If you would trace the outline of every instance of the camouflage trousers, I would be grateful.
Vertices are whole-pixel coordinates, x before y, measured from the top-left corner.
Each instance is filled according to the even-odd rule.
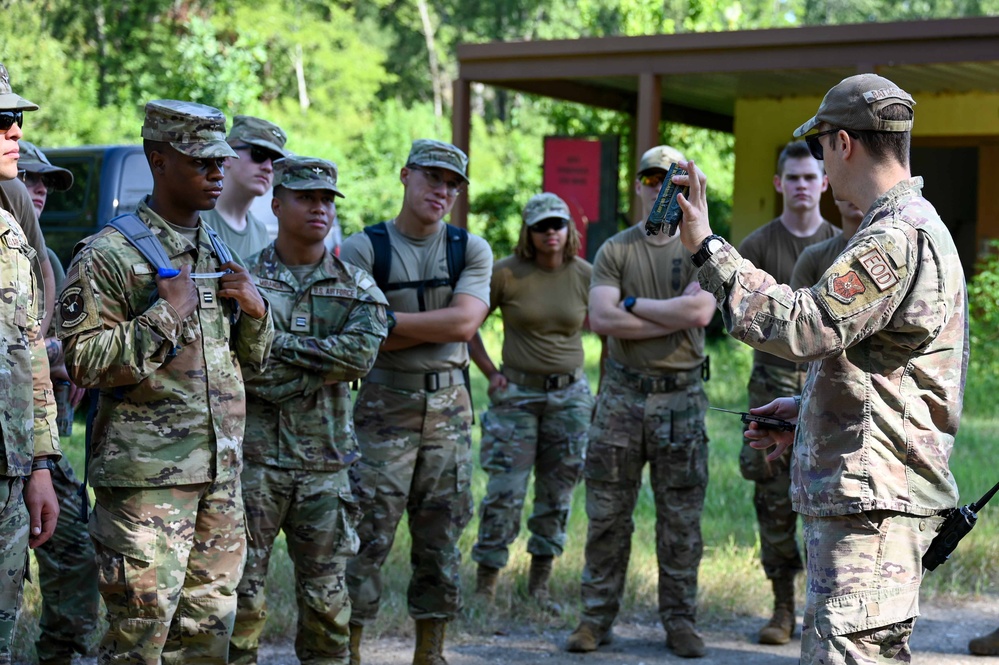
[[[402,390],[366,381],[357,395],[354,418],[362,459],[350,469],[351,482],[364,515],[357,529],[361,545],[357,556],[348,563],[347,577],[352,607],[352,622],[363,625],[376,618],[382,594],[381,568],[391,550],[397,526],[405,510],[407,514],[412,543],[410,557],[412,573],[408,589],[408,610],[413,619],[453,619],[461,608],[458,541],[472,514],[470,433],[471,415],[469,396],[464,386],[455,386],[432,392]]]
[[[889,662],[909,663],[912,658],[908,643],[918,612],[918,596],[922,575],[921,559],[942,521],[940,516],[922,517],[888,511],[872,511],[863,513],[832,517],[802,516],[807,556],[807,590],[802,632],[801,665],[871,665]]]
[[[739,460],[742,477],[755,482],[753,502],[758,521],[761,547],[761,560],[767,579],[773,579],[794,575],[803,569],[796,533],[797,515],[792,508],[790,496],[790,449],[776,461],[769,462],[765,459],[768,451],[753,449],[744,438]],[[764,405],[779,397],[801,395],[807,371],[755,363],[753,368],[748,387],[750,409]]]
[[[37,562],[42,599],[39,638],[35,641],[39,660],[69,659],[74,652],[83,654],[88,651],[91,634],[97,629],[100,600],[97,581],[98,575],[94,547],[87,530],[87,524],[80,519],[81,498],[78,492],[81,486],[67,459],[62,457],[52,475],[52,481],[59,501],[60,511],[55,532],[49,541],[34,550]]]
[[[572,493],[582,470],[588,431],[593,411],[593,399],[586,377],[562,389],[546,392],[511,383],[491,396],[492,406],[482,415],[481,463],[489,478],[485,496],[482,501],[478,540],[472,551],[472,560],[490,567],[501,568],[508,564],[508,549],[519,533],[524,501],[532,469],[535,475],[533,512],[527,524],[531,536],[526,547],[530,554],[550,557],[562,555],[566,539],[566,527],[572,500]]]
[[[704,419],[708,401],[699,380],[671,392],[643,394],[632,389],[611,367],[604,377],[598,397],[585,461],[586,507],[589,520],[582,580],[583,619],[609,630],[620,610],[635,524],[633,514],[642,482],[642,470],[647,461],[650,466],[650,480],[656,508],[656,548],[659,574],[658,611],[665,627],[674,619],[695,620],[698,569],[703,550],[700,523],[708,477],[708,451]]]
[[[23,496],[24,479],[20,477],[11,477],[1,476],[0,481],[0,569],[0,665],[8,665],[11,661],[11,646],[13,641],[16,619],[21,603],[23,578],[26,568],[29,531],[29,519]]]
[[[245,551],[245,527],[239,479],[227,481],[168,487],[95,487],[96,504],[89,525],[97,556],[99,589],[107,607],[109,629],[99,646],[99,663],[129,663],[157,665],[226,663],[236,608],[236,587],[242,574]]]
[[[230,648],[230,663],[245,665],[257,662],[257,652],[267,616],[265,585],[273,544],[280,530],[285,534],[288,553],[294,565],[298,620],[295,648],[300,662],[311,665],[346,665],[349,660],[348,643],[351,608],[345,580],[346,563],[358,550],[358,540],[355,527],[360,514],[352,497],[347,471],[332,472],[283,469],[247,460],[241,473],[241,479],[249,540],[245,570],[238,587],[238,608]]]

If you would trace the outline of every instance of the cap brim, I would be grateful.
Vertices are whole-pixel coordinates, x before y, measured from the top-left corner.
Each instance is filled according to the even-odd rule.
[[[71,171],[63,168],[45,164],[35,163],[24,164],[19,162],[18,168],[29,173],[33,173],[45,175],[52,179],[54,183],[54,188],[58,191],[64,191],[69,190],[72,186],[74,181],[74,177]]]
[[[345,195],[336,188],[329,185],[324,185],[314,180],[302,180],[300,181],[295,181],[285,184],[276,184],[275,186],[285,187],[284,188],[298,191],[319,190],[331,191],[337,196],[345,199]]]
[[[805,135],[817,126],[820,122],[814,115],[813,117],[796,129],[793,134],[794,137],[799,138]]]
[[[471,182],[466,175],[455,169],[454,165],[447,162],[435,161],[419,162],[415,165],[421,166],[441,168],[452,172],[462,178],[467,183]]]
[[[169,143],[172,147],[183,154],[197,158],[218,158],[233,157],[238,158],[237,154],[227,142],[223,140],[216,140],[214,141],[192,143]]]
[[[562,219],[568,222],[573,222],[571,214],[555,211],[546,211],[535,216],[524,222],[526,226],[531,226],[539,222],[549,219]]]
[[[13,110],[34,111],[39,109],[39,106],[13,93],[8,93],[4,94],[0,94],[0,110]]]
[[[278,144],[263,140],[251,138],[240,138],[239,140],[246,144],[266,149],[276,153],[283,157],[288,157],[290,153],[277,145]]]

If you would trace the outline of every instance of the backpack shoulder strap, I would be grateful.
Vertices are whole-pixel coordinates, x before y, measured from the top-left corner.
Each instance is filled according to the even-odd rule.
[[[143,256],[152,266],[158,270],[162,268],[172,268],[172,264],[157,236],[152,231],[135,213],[126,213],[110,220],[107,224],[121,233]]]
[[[465,267],[466,261],[466,252],[468,240],[468,233],[466,229],[447,224],[446,227],[447,236],[446,247],[446,255],[450,286],[454,289]]]
[[[371,273],[380,289],[385,290],[388,284],[392,258],[390,238],[384,221],[364,228],[364,232],[368,237],[372,245],[374,257]]]
[[[232,260],[232,254],[225,243],[217,233],[210,225],[203,223],[202,227],[207,233],[213,248],[219,261],[220,265],[227,263]]]

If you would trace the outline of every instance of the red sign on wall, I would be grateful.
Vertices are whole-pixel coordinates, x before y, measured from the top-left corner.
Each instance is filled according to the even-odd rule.
[[[599,139],[555,137],[546,137],[544,144],[544,162],[543,191],[554,193],[567,202],[582,242],[579,256],[585,256],[587,241],[587,223],[600,220],[601,166],[602,145]]]

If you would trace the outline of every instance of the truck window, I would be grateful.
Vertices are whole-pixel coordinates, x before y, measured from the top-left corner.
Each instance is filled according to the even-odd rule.
[[[61,159],[57,161],[58,165],[71,171],[74,177],[74,186],[67,191],[61,192],[50,189],[45,210],[45,218],[55,223],[62,221],[69,221],[73,222],[81,218],[87,218],[89,194],[97,163],[95,158],[91,156],[81,156]]]
[[[152,192],[153,181],[146,157],[141,151],[125,156],[122,165],[122,174],[117,195],[114,215],[134,211],[143,198]]]

